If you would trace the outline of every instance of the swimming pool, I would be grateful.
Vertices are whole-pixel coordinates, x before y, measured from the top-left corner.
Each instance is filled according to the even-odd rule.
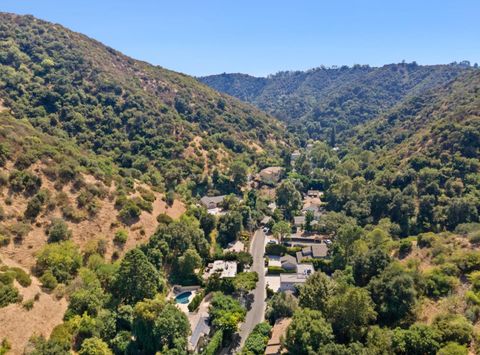
[[[175,297],[176,303],[184,304],[188,304],[189,303],[189,299],[192,294],[192,292],[188,291],[180,294]]]

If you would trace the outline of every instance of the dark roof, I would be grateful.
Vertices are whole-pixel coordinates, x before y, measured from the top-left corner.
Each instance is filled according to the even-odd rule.
[[[302,261],[304,257],[301,251],[299,251],[296,253],[297,261],[298,263],[302,262]]]
[[[305,224],[305,216],[294,216],[294,224],[296,225],[300,225]]]
[[[312,256],[315,258],[319,258],[326,257],[328,253],[328,247],[325,243],[322,243],[314,245],[311,246]]]
[[[288,254],[280,258],[280,261],[283,265],[283,263],[287,262],[291,263],[296,264],[297,262],[296,258]]]
[[[218,196],[205,196],[200,199],[200,201],[203,205],[207,206],[211,203],[218,204],[222,202],[224,200],[225,196],[226,195],[222,195]]]
[[[302,254],[304,255],[308,255],[312,254],[312,251],[311,246],[306,246],[308,247],[304,247],[302,250]]]

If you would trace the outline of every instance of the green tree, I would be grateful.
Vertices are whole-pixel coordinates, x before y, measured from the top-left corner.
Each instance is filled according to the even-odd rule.
[[[179,276],[178,274],[179,280],[183,278],[188,279],[195,275],[195,269],[199,268],[202,264],[202,258],[195,249],[190,248],[186,251],[184,255],[180,256],[178,259],[178,266]]]
[[[304,227],[305,231],[310,232],[313,230],[312,223],[314,219],[314,212],[309,210],[306,214],[305,217],[305,225]]]
[[[239,234],[243,229],[243,219],[241,214],[237,211],[233,211],[225,214],[226,215],[221,216],[218,225],[218,242],[224,246],[233,241],[236,240]]]
[[[38,254],[35,269],[42,274],[49,269],[58,282],[64,283],[72,278],[80,267],[82,263],[82,258],[78,250],[78,247],[70,241],[67,241],[59,243],[52,243],[43,247]]]
[[[284,213],[286,219],[289,220],[294,216],[296,212],[300,210],[302,205],[302,197],[300,193],[296,188],[292,181],[288,180],[283,180],[277,188],[276,193],[276,201],[278,208],[282,209]]]
[[[376,313],[374,309],[374,305],[367,290],[355,287],[350,287],[339,292],[328,300],[328,318],[332,324],[332,328],[338,340],[342,342],[361,341],[366,334],[368,327],[376,318]]]
[[[150,263],[144,253],[140,249],[136,248],[127,252],[120,264],[114,287],[115,295],[119,300],[129,304],[133,304],[146,298],[153,298],[157,293],[163,289],[163,281],[155,267]]]
[[[435,355],[440,347],[441,335],[433,328],[424,324],[414,324],[408,329],[404,329],[396,328],[393,333],[392,340],[392,346],[396,354],[403,355]]]
[[[356,285],[362,287],[367,285],[370,280],[374,277],[378,275],[389,265],[390,261],[390,257],[388,253],[384,250],[380,248],[376,248],[372,250],[371,249],[364,253],[359,254],[354,257],[352,270]]]
[[[231,165],[230,168],[230,173],[232,177],[235,187],[239,190],[247,183],[248,175],[248,168],[246,164],[242,161],[235,160]]]
[[[255,272],[242,272],[237,274],[233,280],[233,285],[236,291],[242,294],[246,292],[248,292],[252,290],[256,287],[256,283],[258,282],[258,274]]]
[[[431,325],[441,333],[442,343],[454,342],[463,345],[467,345],[471,342],[473,335],[473,326],[465,317],[461,315],[448,314],[444,314],[436,317]]]
[[[48,230],[48,236],[49,242],[57,242],[67,240],[71,238],[72,234],[71,230],[68,229],[68,225],[66,223],[63,219],[56,218],[51,221],[50,227],[49,225]]]
[[[310,276],[304,284],[300,287],[299,304],[301,307],[308,308],[325,312],[327,308],[327,302],[329,298],[333,295],[335,288],[335,284],[327,275],[322,272],[316,272]]]
[[[267,304],[266,314],[266,318],[273,324],[277,319],[285,317],[291,317],[294,313],[298,306],[298,301],[294,296],[289,293],[281,292],[276,292],[272,297]]]
[[[290,234],[291,232],[291,224],[283,220],[274,224],[272,228],[272,232],[274,236],[279,242],[281,244],[284,238]]]
[[[244,349],[243,347],[241,355],[263,355],[264,353],[270,337],[270,332],[272,327],[266,322],[263,322],[256,325],[253,330],[247,338],[245,342]]]
[[[368,286],[373,300],[375,302],[379,320],[382,324],[391,325],[403,319],[412,313],[416,300],[417,292],[415,288],[414,280],[410,274],[405,271],[402,267],[396,264],[392,264],[378,276],[373,278]]]
[[[83,342],[79,351],[79,355],[113,355],[113,353],[105,342],[99,338],[93,337],[94,338],[89,338],[84,341]]]
[[[307,355],[317,352],[321,347],[323,345],[333,342],[334,338],[331,326],[324,318],[320,311],[312,310],[307,308],[305,309],[298,309],[294,315],[291,323],[287,330],[285,345],[290,354]]]
[[[244,308],[240,304],[240,303],[230,296],[226,296],[219,292],[214,292],[209,309],[212,323],[216,329],[220,329],[223,330],[225,339],[230,339],[233,334],[237,331],[238,325],[244,319],[246,312]]]

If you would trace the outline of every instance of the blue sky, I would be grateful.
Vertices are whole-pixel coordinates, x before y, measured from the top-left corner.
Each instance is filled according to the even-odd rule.
[[[290,0],[181,0],[161,1],[133,0],[1,0],[0,11],[34,15],[42,19],[58,23],[96,39],[135,58],[192,75],[202,75],[226,72],[241,72],[256,75],[264,75],[283,70],[307,69],[321,65],[368,64],[376,66],[405,60],[426,64],[447,63],[464,60],[480,63],[480,0],[405,0],[401,1],[379,0]]]

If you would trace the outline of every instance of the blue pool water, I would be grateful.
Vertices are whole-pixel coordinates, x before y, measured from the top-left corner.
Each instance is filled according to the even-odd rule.
[[[192,292],[188,291],[180,294],[175,297],[176,303],[184,304],[188,304],[189,303],[189,299],[192,294]]]

